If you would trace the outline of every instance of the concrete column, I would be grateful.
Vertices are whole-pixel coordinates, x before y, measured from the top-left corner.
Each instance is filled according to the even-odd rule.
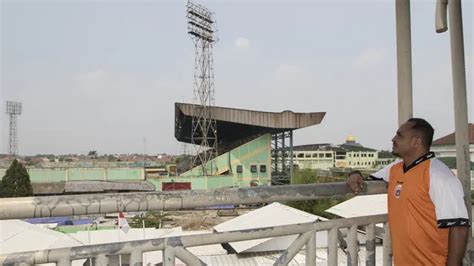
[[[408,119],[413,117],[413,108],[412,85],[412,66],[411,43],[411,33],[410,4],[410,0],[396,0],[396,28],[397,50],[397,72],[398,94],[398,119],[399,125],[403,124]]]
[[[452,72],[453,80],[454,113],[455,117],[455,131],[456,153],[457,175],[463,186],[465,202],[468,212],[469,219],[472,221],[472,215],[471,198],[470,194],[471,190],[470,165],[469,140],[467,103],[465,61],[463,38],[462,11],[461,4],[461,0],[449,0],[448,4],[449,14],[449,21],[451,49]],[[466,255],[465,260],[466,265],[471,265],[470,257]]]
[[[327,258],[328,265],[338,265],[338,249],[337,245],[338,241],[338,228],[336,227],[332,227],[328,232],[328,260]]]
[[[142,266],[143,264],[143,255],[142,251],[141,251],[137,249],[132,252],[131,251],[130,258],[130,266]]]
[[[358,265],[358,255],[359,245],[357,237],[357,225],[352,225],[348,231],[348,251],[347,258],[348,256],[348,261],[347,265],[356,266]]]
[[[163,265],[166,266],[174,266],[175,264],[175,252],[173,247],[169,246],[170,247],[165,247],[165,249],[163,251]]]
[[[372,223],[366,227],[366,233],[367,237],[366,244],[366,265],[369,266],[375,266],[376,258],[376,251],[375,240],[376,242],[375,235],[375,225],[376,224]]]
[[[60,260],[59,260],[56,265],[57,266],[71,266],[71,260],[67,258],[65,258]]]
[[[386,266],[392,266],[392,256],[393,258],[392,251],[390,234],[390,230],[388,222],[385,222],[384,225],[383,244],[383,265]]]

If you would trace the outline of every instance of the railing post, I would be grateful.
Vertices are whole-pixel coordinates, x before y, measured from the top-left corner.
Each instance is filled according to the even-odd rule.
[[[392,266],[392,249],[391,245],[390,228],[388,222],[385,222],[384,225],[383,245],[383,265],[386,266]]]
[[[109,262],[109,261],[108,257],[104,254],[100,254],[95,257],[95,261],[94,265],[97,266],[108,266]]]
[[[348,234],[348,251],[347,258],[348,256],[347,265],[352,266],[357,266],[358,264],[358,256],[359,246],[357,236],[357,225],[354,225],[350,227]]]
[[[332,227],[328,232],[328,255],[327,259],[328,263],[329,266],[336,266],[338,261],[338,252],[337,248],[338,240],[338,231],[339,231],[337,227]]]
[[[143,254],[141,250],[135,250],[131,252],[130,257],[130,266],[142,266],[143,264]]]
[[[316,266],[316,238],[317,230],[316,232],[315,230],[311,232],[311,235],[307,243],[306,244],[306,261],[305,265],[310,266]]]
[[[366,242],[366,265],[369,266],[375,266],[376,251],[375,250],[375,225],[376,224],[372,223],[366,226],[367,241]]]
[[[167,246],[163,251],[163,266],[174,266],[175,264],[175,251],[173,247],[169,246]]]
[[[63,258],[65,259],[60,259],[57,263],[56,265],[59,266],[71,266],[71,262],[69,258]]]

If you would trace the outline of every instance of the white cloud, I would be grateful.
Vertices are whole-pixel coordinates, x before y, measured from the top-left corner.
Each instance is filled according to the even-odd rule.
[[[249,48],[250,44],[250,42],[247,38],[241,37],[240,37],[236,39],[234,43],[236,47],[241,49],[245,49]]]

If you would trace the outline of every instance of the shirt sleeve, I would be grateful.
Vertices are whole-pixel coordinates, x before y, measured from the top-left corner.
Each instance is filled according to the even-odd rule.
[[[430,166],[430,184],[429,193],[432,201],[435,207],[438,228],[448,228],[456,226],[470,226],[466,207],[464,201],[464,192],[460,181],[447,166],[437,159],[432,159]]]
[[[369,178],[374,179],[380,180],[384,180],[385,182],[389,182],[390,172],[392,166],[400,162],[400,160],[397,160],[395,161],[381,169],[374,173],[369,176]]]

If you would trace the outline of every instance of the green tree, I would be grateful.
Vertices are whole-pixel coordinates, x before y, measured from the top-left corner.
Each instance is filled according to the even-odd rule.
[[[346,200],[350,198],[346,196],[339,196],[337,197],[328,198],[313,200],[290,202],[288,202],[287,205],[301,210],[310,213],[320,216],[328,218],[337,218],[333,215],[325,212],[325,210]],[[322,183],[326,183],[329,179],[325,178],[318,179],[314,170],[308,169],[303,169],[299,170],[295,170],[293,178],[293,184],[303,184]]]
[[[0,197],[24,197],[33,195],[33,190],[30,179],[29,175],[26,169],[19,161],[15,159],[9,168],[4,175],[0,184]]]

